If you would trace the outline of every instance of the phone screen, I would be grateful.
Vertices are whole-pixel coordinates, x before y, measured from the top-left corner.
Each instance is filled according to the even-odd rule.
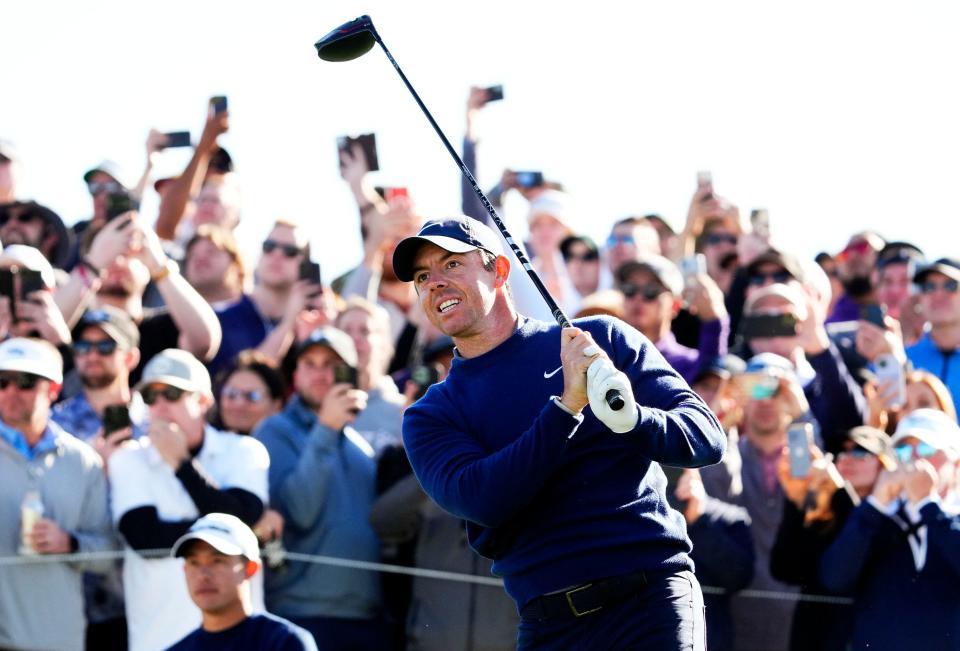
[[[216,115],[226,111],[228,105],[226,96],[213,96],[210,101]]]
[[[105,435],[130,426],[131,422],[127,405],[123,404],[109,405],[105,407],[103,415],[103,429]]]
[[[776,314],[760,314],[744,316],[741,321],[740,328],[740,334],[747,339],[779,337],[792,337],[797,335],[797,319],[792,313]]]
[[[354,388],[358,388],[358,376],[357,369],[346,364],[340,364],[334,368],[334,383],[338,384],[343,383],[349,384]]]
[[[166,138],[165,148],[191,147],[190,131],[179,131],[177,132],[170,132],[163,134]]]
[[[45,288],[40,271],[29,269],[21,269],[17,272],[20,279],[20,300],[28,300],[29,295],[34,292]]]
[[[859,316],[860,320],[866,321],[880,328],[885,329],[886,325],[884,319],[886,312],[885,308],[881,305],[877,304],[869,304],[867,305],[861,306]]]
[[[790,426],[787,433],[791,476],[797,478],[805,477],[809,474],[811,463],[810,445],[812,441],[812,426],[808,423],[798,423]]]

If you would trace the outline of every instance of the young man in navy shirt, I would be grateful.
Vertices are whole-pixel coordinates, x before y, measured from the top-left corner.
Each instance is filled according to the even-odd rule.
[[[314,639],[308,632],[281,618],[264,613],[253,615],[248,581],[261,567],[257,536],[238,518],[227,514],[211,513],[198,520],[175,544],[171,551],[173,557],[185,557],[184,572],[190,596],[202,613],[202,626],[169,648],[174,651],[252,650],[263,651],[317,651]]]
[[[406,411],[403,429],[405,446],[413,468],[424,489],[443,509],[466,520],[471,546],[494,561],[493,572],[501,576],[521,615],[518,645],[522,649],[704,648],[703,600],[689,556],[691,548],[682,515],[667,506],[664,475],[658,463],[695,468],[720,461],[726,438],[711,412],[642,334],[622,322],[604,317],[585,319],[566,329],[517,314],[507,282],[510,265],[494,232],[477,221],[459,217],[428,222],[417,235],[399,242],[392,259],[398,279],[414,282],[421,306],[433,325],[455,340],[457,355],[447,378]],[[626,404],[618,412],[609,408],[603,398],[610,389],[619,390]]]

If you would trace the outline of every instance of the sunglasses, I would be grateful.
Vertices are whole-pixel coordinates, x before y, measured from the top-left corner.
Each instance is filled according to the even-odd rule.
[[[75,355],[86,355],[95,350],[99,355],[104,356],[113,354],[117,348],[117,342],[109,339],[98,341],[78,340],[73,343],[72,348]]]
[[[638,296],[646,301],[653,301],[667,290],[657,285],[648,285],[640,286],[628,283],[621,285],[620,290],[626,298],[633,298]]]
[[[11,220],[23,224],[30,223],[39,217],[30,211],[21,211],[11,215],[11,211],[5,211],[0,212],[0,226],[4,225]]]
[[[265,254],[269,254],[278,248],[286,258],[293,258],[302,253],[303,249],[294,245],[288,244],[284,244],[268,239],[262,243],[262,252]]]
[[[240,399],[250,403],[258,403],[264,398],[264,394],[259,390],[255,390],[245,391],[231,387],[222,389],[221,399],[239,400]]]
[[[5,390],[11,383],[15,385],[18,390],[30,390],[34,389],[42,378],[36,375],[25,373],[16,373],[14,374],[8,374],[0,375],[0,390]]]
[[[779,271],[777,272],[763,274],[761,273],[751,275],[749,279],[749,284],[753,286],[762,286],[768,281],[779,284],[786,283],[793,278],[787,271]]]
[[[95,181],[87,184],[89,193],[94,196],[103,192],[112,192],[119,191],[121,188],[117,182],[111,181]]]
[[[704,240],[704,243],[708,245],[713,245],[724,244],[735,245],[739,242],[736,236],[728,234],[713,233],[707,235]]]
[[[599,258],[599,254],[594,251],[589,251],[581,255],[571,254],[567,257],[567,262],[575,261],[588,262],[593,261],[597,261]]]
[[[954,294],[960,290],[960,282],[954,279],[948,279],[942,283],[938,283],[931,281],[926,281],[920,284],[920,290],[922,294],[932,294],[938,290],[943,290],[948,293]]]
[[[839,452],[839,456],[852,458],[854,459],[861,460],[875,455],[863,447],[853,447],[853,448]]]
[[[933,456],[939,451],[926,442],[921,441],[914,445],[904,443],[894,446],[893,450],[898,460],[902,463],[909,463],[912,459],[915,452],[918,458],[928,458]]]
[[[619,244],[635,244],[635,238],[631,235],[610,235],[607,240],[607,247],[611,248]]]
[[[162,395],[167,402],[176,402],[188,391],[168,385],[159,385],[157,386],[148,386],[141,391],[141,395],[145,404],[151,406],[155,404],[158,398]]]

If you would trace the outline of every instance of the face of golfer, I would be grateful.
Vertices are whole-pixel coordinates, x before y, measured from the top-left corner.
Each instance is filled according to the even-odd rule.
[[[190,597],[202,612],[210,614],[221,614],[237,607],[241,602],[241,589],[244,582],[255,573],[258,566],[255,561],[248,561],[242,556],[230,556],[222,553],[204,541],[198,540],[189,543],[190,547],[185,555],[184,570]]]
[[[415,257],[413,267],[413,280],[421,306],[431,324],[445,334],[455,338],[464,338],[484,333],[496,298],[496,291],[507,279],[500,272],[502,257],[498,258],[497,267],[492,270],[485,268],[479,249],[462,254],[452,253],[435,245],[427,243],[420,248]]]

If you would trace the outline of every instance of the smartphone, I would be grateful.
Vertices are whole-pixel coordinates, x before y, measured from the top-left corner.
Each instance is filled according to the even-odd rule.
[[[486,102],[502,101],[504,97],[502,85],[495,85],[485,89],[487,98]]]
[[[170,148],[191,147],[191,139],[189,131],[178,131],[174,132],[168,132],[163,134],[166,139],[166,143],[163,148]]]
[[[704,254],[699,253],[694,255],[681,258],[679,267],[682,273],[685,278],[707,273],[706,258]]]
[[[300,264],[299,271],[299,279],[308,281],[313,284],[321,284],[321,273],[320,264],[305,258]]]
[[[337,384],[345,383],[350,385],[354,388],[358,388],[358,374],[357,369],[346,364],[339,364],[334,369],[334,383]]]
[[[812,461],[810,449],[813,439],[813,429],[811,423],[795,423],[788,428],[787,435],[787,443],[789,451],[790,476],[797,478],[805,478],[809,473]]]
[[[121,190],[110,192],[107,197],[106,212],[105,216],[106,221],[110,221],[130,211],[135,211],[139,210],[139,203],[127,190]]]
[[[353,143],[359,143],[366,161],[368,171],[378,171],[379,167],[376,140],[375,134],[370,133],[360,135],[356,137],[346,136],[341,136],[337,139],[338,153],[346,151],[348,155],[352,155]]]
[[[111,433],[131,426],[131,421],[128,406],[124,404],[107,405],[104,409],[102,420],[104,435],[107,435]]]
[[[886,325],[884,319],[886,315],[886,310],[885,306],[878,304],[868,304],[860,307],[859,314],[859,319],[870,323],[882,329],[886,329]]]
[[[219,114],[227,111],[228,106],[227,97],[225,96],[214,96],[210,98],[210,103],[212,106],[215,114]]]
[[[680,500],[676,497],[675,492],[678,482],[685,469],[660,464],[661,469],[666,477],[667,481],[666,492],[666,498],[669,506],[681,513],[685,513],[688,504],[688,500]]]
[[[516,182],[519,188],[526,189],[541,187],[544,183],[544,178],[542,172],[538,171],[520,171],[515,172]]]
[[[20,268],[17,274],[20,280],[20,286],[19,299],[24,301],[28,300],[29,295],[34,292],[44,289],[45,287],[42,277],[41,272],[30,269]]]
[[[404,197],[409,198],[408,188],[404,187],[385,187],[384,190],[384,199],[388,202],[395,198],[400,197]]]
[[[436,364],[432,365],[424,365],[415,367],[411,372],[411,381],[418,387],[413,397],[415,401],[420,399],[426,392],[428,388],[439,381],[441,373],[441,369]]]
[[[770,237],[770,223],[768,210],[761,208],[751,210],[750,219],[752,230],[761,238],[768,241]]]
[[[746,340],[761,338],[782,337],[792,337],[797,335],[797,319],[791,312],[781,314],[760,314],[744,316],[741,320],[739,331]]]
[[[885,354],[877,357],[874,361],[875,374],[880,384],[887,386],[894,386],[898,389],[895,395],[891,400],[890,407],[896,409],[903,407],[907,402],[905,370],[903,366],[893,355]]]

